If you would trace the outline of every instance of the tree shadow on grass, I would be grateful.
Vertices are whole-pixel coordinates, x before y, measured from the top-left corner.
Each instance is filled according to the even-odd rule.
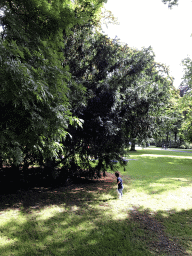
[[[80,255],[128,255],[132,256],[165,255],[192,255],[186,251],[190,249],[188,241],[192,241],[190,234],[184,235],[186,226],[189,220],[187,217],[192,216],[192,210],[186,212],[174,213],[170,213],[165,217],[162,215],[166,212],[159,212],[153,216],[149,211],[135,208],[131,211],[127,211],[127,216],[123,219],[113,219],[105,215],[105,209],[90,210],[84,208],[80,208],[74,212],[69,209],[66,211],[54,213],[50,218],[38,218],[37,211],[35,215],[24,212],[20,213],[25,221],[19,222],[13,218],[8,221],[6,225],[1,225],[1,235],[9,239],[5,245],[1,245],[0,250],[2,256],[15,255],[28,255],[32,256],[39,255]],[[163,224],[167,224],[169,222],[173,223],[173,227],[172,234],[168,234]],[[181,229],[179,234],[174,232],[178,231],[178,227],[174,227],[176,221],[183,224],[183,229]]]
[[[106,219],[102,219],[101,215],[102,214],[96,211],[93,216],[88,216],[84,215],[80,217],[77,213],[70,216],[69,213],[58,213],[47,220],[43,221],[38,221],[29,217],[26,222],[22,224],[12,220],[8,223],[9,230],[5,227],[1,228],[1,232],[10,239],[16,239],[10,246],[8,242],[7,245],[1,247],[1,255],[60,255],[126,255],[127,251],[131,255],[149,255],[145,247],[141,245],[137,248],[136,244],[131,244],[131,239],[129,239],[130,235],[133,230],[133,226],[129,226],[129,223],[113,221],[106,222]],[[82,225],[85,221],[87,224],[87,217],[89,220],[89,225]],[[98,215],[97,220],[91,218]],[[126,229],[124,227],[126,223]],[[138,241],[138,238],[134,239]],[[57,228],[59,225],[60,229]]]
[[[0,232],[5,243],[2,242],[0,248],[0,255],[6,256],[11,255],[91,255],[127,255],[127,251],[132,255],[149,255],[142,241],[139,245],[131,243],[131,235],[135,225],[128,222],[128,220],[122,221],[114,220],[106,214],[108,206],[107,200],[114,200],[113,196],[106,199],[100,199],[101,193],[106,195],[113,185],[113,177],[106,182],[102,180],[97,182],[84,183],[68,186],[70,187],[56,189],[36,188],[32,190],[20,192],[11,195],[1,196],[1,211],[0,213],[3,218],[0,227]],[[134,239],[139,241],[136,235]],[[102,200],[102,204],[98,203]]]
[[[105,193],[110,191],[113,185],[114,181],[113,175],[109,173],[107,176],[97,180],[93,180],[79,179],[77,183],[67,184],[64,186],[52,188],[50,187],[34,187],[27,190],[19,190],[15,193],[11,194],[0,195],[0,211],[7,209],[16,208],[20,208],[28,210],[30,208],[34,209],[37,208],[41,208],[45,207],[49,205],[59,205],[63,203],[67,206],[72,204],[72,202],[79,204],[83,204],[83,202],[91,201],[95,201],[95,195]],[[116,198],[111,198],[108,200],[115,199]]]
[[[147,255],[189,255],[186,250],[190,250],[191,232],[192,214],[192,210],[179,212],[164,211],[153,214],[149,211],[134,207],[130,211],[124,202],[123,208],[119,209],[115,218],[110,211],[107,200],[114,200],[112,196],[107,199],[101,199],[100,194],[106,195],[115,184],[112,176],[110,181],[106,182],[102,180],[95,182],[76,184],[71,185],[67,187],[51,189],[45,188],[36,188],[13,195],[1,197],[1,215],[0,232],[2,241],[0,245],[0,255],[4,256],[13,255],[17,256],[32,255],[91,255]],[[115,205],[120,206],[123,202],[116,200]],[[125,214],[125,218],[120,217],[123,210]],[[8,212],[13,210],[12,215]],[[169,233],[166,232],[165,225]]]
[[[155,255],[175,255],[179,256],[186,255],[191,255],[192,251],[191,240],[192,242],[192,234],[191,230],[186,234],[187,229],[186,228],[188,221],[189,215],[192,219],[192,210],[186,211],[177,212],[177,214],[174,210],[167,212],[169,211],[159,211],[155,213],[152,213],[148,210],[143,210],[135,208],[130,215],[131,219],[139,224],[139,228],[143,229],[150,238],[152,242],[148,242],[148,246]],[[178,232],[178,225],[183,222],[183,229]],[[170,226],[170,229],[166,228]]]

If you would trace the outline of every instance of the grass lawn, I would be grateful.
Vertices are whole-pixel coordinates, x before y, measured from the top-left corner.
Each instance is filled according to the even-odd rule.
[[[87,183],[73,184],[67,187],[54,189],[42,188],[37,188],[27,191],[20,191],[16,194],[0,196],[0,256],[46,255],[122,255],[192,255],[192,153],[163,150],[157,150],[148,148],[130,152],[128,158],[135,160],[130,160],[125,171],[119,167],[124,183],[124,193],[122,201],[117,199],[116,190],[116,177],[108,172],[108,176],[97,181]]]

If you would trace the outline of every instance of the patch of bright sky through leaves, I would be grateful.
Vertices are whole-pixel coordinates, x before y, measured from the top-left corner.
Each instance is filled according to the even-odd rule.
[[[119,25],[113,25],[103,26],[104,32],[111,38],[119,38],[122,43],[127,43],[130,47],[134,47],[138,49],[151,46],[156,56],[156,61],[165,64],[170,68],[170,75],[174,77],[174,85],[177,89],[182,81],[183,73],[183,67],[181,63],[184,58],[188,57],[192,57],[192,36],[191,38],[192,30],[192,0],[179,0],[179,5],[169,9],[168,5],[164,5],[161,0],[108,0],[107,4],[105,4],[105,8],[111,11],[116,18],[118,19]]]

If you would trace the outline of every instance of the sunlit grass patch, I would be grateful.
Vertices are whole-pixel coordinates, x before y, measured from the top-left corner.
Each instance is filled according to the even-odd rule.
[[[130,161],[126,173],[129,174],[131,180],[130,189],[129,195],[134,204],[140,205],[146,208],[154,210],[165,210],[168,208],[172,208],[180,210],[183,209],[190,209],[191,205],[191,201],[190,190],[192,193],[192,178],[191,174],[192,160],[192,155],[188,156],[177,156],[178,152],[166,151],[166,155],[159,155],[159,151],[162,153],[164,151],[158,150],[147,150],[152,154],[146,154],[146,150],[142,150],[134,153],[134,157],[138,159],[138,161]]]
[[[184,156],[172,155],[168,154],[170,155],[166,155],[166,157],[174,158],[187,159],[192,159],[192,156]],[[142,154],[142,157],[147,157],[145,156],[150,157],[148,156],[157,158],[160,157],[165,157],[164,153],[163,155],[157,154],[159,155],[153,154]]]
[[[10,239],[9,237],[5,236],[0,236],[0,247],[4,246],[8,246],[12,245],[17,241],[14,239]]]
[[[188,157],[192,156],[191,151],[192,153],[192,149],[190,150],[171,149],[166,150],[162,149],[160,149],[156,148],[155,150],[150,148],[143,148],[145,149],[141,149],[134,151],[130,151],[129,150],[128,155],[132,157],[133,156],[141,156],[146,154],[147,155],[157,155],[155,156],[161,155],[167,156],[169,155],[176,156],[180,157],[178,156],[190,156]]]
[[[26,218],[22,215],[20,209],[11,209],[13,210],[8,209],[8,210],[1,211],[0,214],[0,227],[2,227],[6,225],[13,220],[17,219],[19,216],[19,221],[20,225],[22,225],[26,222]]]
[[[173,237],[172,240],[177,241],[185,247],[187,253],[192,254],[192,238],[191,225],[188,226],[191,228],[185,228],[192,219],[192,177],[191,173],[192,169],[192,154],[187,152],[176,152],[161,150],[148,150],[144,149],[136,152],[130,152],[130,158],[138,159],[138,161],[130,161],[126,172],[129,176],[131,180],[130,189],[127,195],[131,204],[140,208],[141,209],[149,209],[152,213],[154,212],[160,216],[160,221],[165,225],[168,236]],[[182,232],[178,232],[182,225]]]
[[[63,206],[56,206],[52,205],[51,207],[46,207],[42,209],[39,211],[33,211],[33,213],[38,221],[48,220],[49,219],[55,216],[55,214],[67,211],[67,209]]]

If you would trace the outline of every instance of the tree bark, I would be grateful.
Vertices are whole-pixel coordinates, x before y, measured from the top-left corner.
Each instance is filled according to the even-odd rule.
[[[131,147],[130,151],[136,151],[135,146],[135,139],[132,139],[131,142]]]

